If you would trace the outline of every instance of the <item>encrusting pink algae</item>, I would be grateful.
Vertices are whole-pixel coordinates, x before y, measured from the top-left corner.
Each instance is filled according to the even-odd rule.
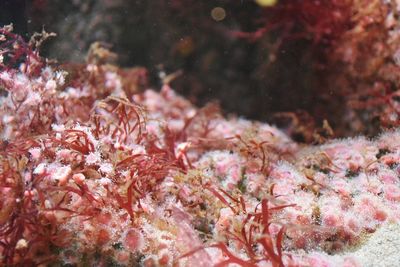
[[[27,44],[7,27],[0,30],[0,87],[3,93],[0,99],[0,133],[1,139],[0,162],[0,260],[2,266],[55,266],[62,265],[131,266],[135,264],[152,266],[362,266],[357,257],[342,253],[364,242],[365,238],[385,224],[394,224],[400,221],[400,130],[387,131],[373,139],[361,137],[329,141],[321,145],[300,145],[274,126],[235,117],[224,118],[216,104],[198,108],[176,93],[165,83],[159,92],[150,89],[135,93],[128,89],[117,67],[92,61],[78,68],[78,75],[46,63],[31,44]]]

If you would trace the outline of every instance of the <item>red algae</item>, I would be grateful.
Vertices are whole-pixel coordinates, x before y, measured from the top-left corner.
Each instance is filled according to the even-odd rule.
[[[400,184],[398,180],[400,159],[400,131],[392,129],[371,140],[363,137],[341,140],[332,140],[316,146],[299,145],[277,128],[268,124],[235,117],[225,118],[215,104],[198,108],[176,93],[168,84],[164,84],[159,92],[149,89],[142,92],[131,91],[135,86],[126,84],[126,78],[118,67],[103,63],[113,54],[96,45],[86,65],[78,66],[65,68],[52,66],[40,57],[34,44],[26,43],[8,27],[0,29],[0,86],[6,93],[0,97],[0,139],[0,263],[5,266],[54,264],[89,265],[199,266],[226,266],[235,264],[241,266],[359,266],[357,257],[339,254],[347,248],[360,244],[368,233],[373,233],[386,223],[398,223],[400,219]],[[301,12],[317,12],[314,16],[326,16],[324,20],[304,20],[300,13],[296,18],[307,25],[316,42],[334,41],[345,28],[341,17],[317,5],[317,1],[293,1]],[[282,0],[274,9],[285,8],[282,17],[275,17],[280,28],[288,16],[294,15],[291,5]],[[329,25],[336,28],[330,32],[325,29]]]

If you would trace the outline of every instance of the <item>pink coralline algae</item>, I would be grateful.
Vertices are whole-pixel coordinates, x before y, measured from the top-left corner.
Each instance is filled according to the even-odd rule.
[[[86,79],[72,79],[68,72],[46,64],[28,44],[13,51],[6,42],[20,43],[7,27],[1,33],[0,87],[2,91],[0,115],[1,149],[0,154],[0,262],[6,266],[22,266],[58,264],[109,266],[113,264],[129,266],[136,264],[149,266],[361,266],[357,259],[342,253],[348,248],[361,244],[365,237],[386,223],[397,223],[400,219],[400,188],[399,184],[400,132],[396,130],[384,133],[372,140],[361,137],[342,140],[334,140],[319,146],[299,146],[276,127],[235,117],[224,118],[214,104],[198,109],[165,84],[159,92],[148,90],[128,96],[116,68],[89,62],[84,71]]]

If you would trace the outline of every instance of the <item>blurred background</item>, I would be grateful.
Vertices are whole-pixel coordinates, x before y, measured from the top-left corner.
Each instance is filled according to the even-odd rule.
[[[225,112],[277,124],[300,141],[310,141],[303,131],[313,132],[326,118],[339,135],[348,135],[352,118],[342,119],[349,115],[345,107],[344,94],[338,88],[349,87],[335,82],[344,65],[327,58],[341,35],[352,26],[349,17],[352,10],[344,1],[284,0],[277,1],[247,0],[224,0],[206,1],[184,0],[2,0],[0,6],[1,24],[13,23],[16,31],[27,38],[35,31],[55,32],[58,36],[46,42],[42,50],[42,55],[60,62],[84,62],[89,46],[96,41],[103,42],[118,55],[117,65],[127,68],[137,66],[144,66],[149,72],[149,86],[160,89],[160,73],[181,73],[171,83],[173,88],[190,99],[195,104],[201,106],[210,101],[218,101]]]

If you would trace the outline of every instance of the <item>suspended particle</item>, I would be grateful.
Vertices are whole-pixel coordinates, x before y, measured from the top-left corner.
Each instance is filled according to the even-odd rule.
[[[226,16],[226,12],[224,8],[220,7],[214,7],[211,11],[211,17],[216,21],[220,21],[224,20]]]

